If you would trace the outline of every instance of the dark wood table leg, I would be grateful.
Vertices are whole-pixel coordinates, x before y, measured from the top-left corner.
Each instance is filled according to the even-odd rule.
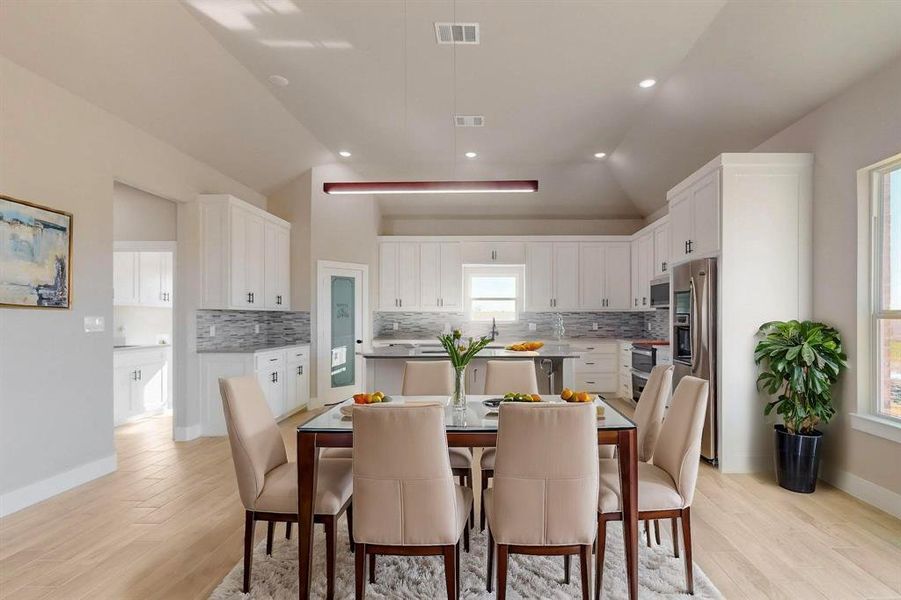
[[[304,432],[298,431],[297,436],[298,501],[298,513],[299,599],[306,600],[310,599],[310,593],[312,570],[312,561],[314,502],[316,494],[318,459],[318,450],[316,446],[316,434],[312,432]]]
[[[625,547],[626,568],[628,577],[629,600],[637,600],[638,593],[638,475],[636,429],[622,430],[618,435],[618,449],[623,510],[623,528]]]

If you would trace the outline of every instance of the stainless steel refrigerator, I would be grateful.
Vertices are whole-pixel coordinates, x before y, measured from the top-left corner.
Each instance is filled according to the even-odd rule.
[[[674,371],[673,382],[674,390],[682,377],[690,375],[709,381],[708,405],[702,437],[701,456],[715,465],[718,458],[717,403],[718,405],[716,376],[717,360],[717,260],[711,258],[692,261],[674,267],[672,273],[672,348]]]

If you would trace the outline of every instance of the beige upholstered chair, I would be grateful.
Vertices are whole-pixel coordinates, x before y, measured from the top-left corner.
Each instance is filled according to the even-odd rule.
[[[506,403],[500,407],[494,486],[485,492],[485,505],[488,521],[488,556],[487,589],[491,591],[492,567],[495,542],[497,546],[497,599],[505,599],[507,563],[509,553],[570,556],[578,553],[581,564],[582,598],[590,598],[590,557],[596,533],[596,496],[598,489],[598,452],[596,411],[593,404],[544,404],[538,405]]]
[[[219,379],[224,412],[240,496],[246,512],[245,526],[243,591],[248,594],[250,586],[255,523],[260,520],[268,523],[266,552],[271,555],[275,522],[286,522],[286,537],[290,538],[292,523],[298,521],[297,469],[295,463],[288,461],[283,439],[255,376]],[[318,470],[317,494],[314,509],[314,522],[325,524],[327,557],[328,599],[334,598],[337,520],[350,506],[352,490],[352,461],[345,459],[320,459]]]
[[[532,360],[489,361],[486,367],[485,394],[501,396],[509,392],[539,394],[535,364]],[[485,448],[480,459],[482,496],[488,487],[489,479],[493,476],[495,460],[495,448]],[[483,508],[480,517],[480,528],[484,531],[485,523],[485,512]]]
[[[353,411],[354,431],[353,479],[355,488],[353,533],[356,544],[356,598],[362,599],[365,593],[365,568],[367,555],[444,555],[448,599],[457,598],[459,586],[459,543],[462,535],[468,535],[466,524],[472,501],[472,491],[455,483],[449,463],[445,428],[444,407],[436,404],[355,406]],[[375,562],[370,560],[370,581],[374,581]]]
[[[678,537],[677,519],[681,519],[684,539],[686,581],[689,594],[693,593],[690,511],[699,467],[701,438],[708,400],[708,381],[686,375],[679,383],[674,393],[672,403],[661,428],[651,463],[638,462],[638,498],[639,520],[668,518],[672,520],[674,545]],[[607,521],[622,520],[622,508],[618,460],[601,460],[600,465],[600,480],[596,593],[600,590],[602,582],[606,529]]]

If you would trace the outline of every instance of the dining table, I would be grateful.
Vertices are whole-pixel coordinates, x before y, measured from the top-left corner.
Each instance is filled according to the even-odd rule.
[[[335,405],[297,427],[296,459],[298,483],[299,547],[298,554],[299,600],[310,599],[312,567],[314,500],[316,496],[317,470],[320,448],[353,448],[353,420],[341,412],[341,408],[354,402],[350,398]],[[636,425],[599,396],[593,402],[604,409],[597,421],[598,444],[617,446],[621,488],[623,530],[629,594],[630,600],[636,600],[638,596],[638,457]],[[498,412],[482,402],[495,397],[467,395],[465,410],[449,406],[447,396],[392,396],[389,404],[431,403],[439,402],[445,405],[445,427],[448,447],[488,448],[497,446]]]

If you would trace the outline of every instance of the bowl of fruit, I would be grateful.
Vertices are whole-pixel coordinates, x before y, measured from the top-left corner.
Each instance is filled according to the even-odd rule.
[[[355,405],[372,405],[385,403],[391,401],[391,397],[385,395],[382,391],[377,391],[373,393],[359,393],[353,395],[353,404],[348,404],[342,405],[339,410],[343,416],[350,417],[352,414],[352,410]]]
[[[506,346],[505,349],[509,351],[522,352],[535,352],[544,346],[544,343],[539,341],[523,341]]]
[[[483,401],[483,405],[489,408],[496,409],[503,402],[521,402],[525,403],[538,402],[542,401],[541,396],[537,394],[519,393],[509,392],[502,398],[492,398]]]
[[[564,387],[560,395],[561,399],[567,402],[593,402],[596,396],[586,391],[577,391]]]

